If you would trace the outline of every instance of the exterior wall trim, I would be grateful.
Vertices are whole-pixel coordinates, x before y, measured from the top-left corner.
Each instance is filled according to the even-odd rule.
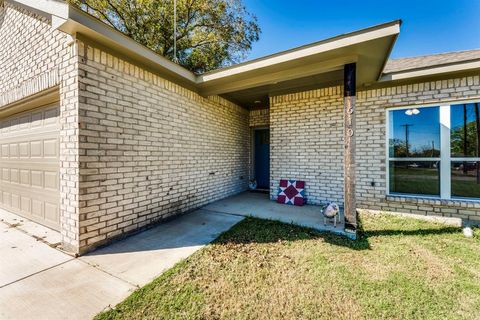
[[[14,88],[5,92],[0,93],[0,107],[2,107],[30,96],[45,90],[59,85],[59,80],[58,69],[54,68],[44,73],[34,77],[20,84]]]

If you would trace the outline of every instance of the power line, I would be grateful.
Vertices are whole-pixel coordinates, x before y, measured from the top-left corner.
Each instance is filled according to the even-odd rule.
[[[174,45],[174,51],[173,62],[178,63],[177,50],[177,43],[176,45],[177,39],[177,11],[176,13],[177,2],[178,1],[174,0],[174,31],[173,35]]]

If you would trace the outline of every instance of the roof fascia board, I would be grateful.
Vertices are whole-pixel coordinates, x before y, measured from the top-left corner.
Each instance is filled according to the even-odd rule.
[[[117,43],[126,49],[133,52],[143,58],[164,68],[172,73],[177,75],[187,81],[194,83],[196,82],[196,74],[156,53],[127,36],[93,17],[72,6],[69,6],[69,19],[80,25],[82,25],[92,31],[98,37]],[[62,25],[59,29],[62,30]]]
[[[379,81],[380,82],[394,81],[420,77],[433,76],[448,73],[453,73],[472,70],[475,69],[480,69],[480,61],[471,61],[464,63],[458,63],[447,65],[442,66],[430,67],[402,72],[398,72],[394,73],[386,74],[381,77]]]
[[[315,44],[290,50],[283,53],[277,54],[263,58],[258,59],[231,67],[225,68],[199,75],[199,82],[206,82],[233,75],[286,62],[297,59],[306,57],[324,52],[333,50],[388,36],[397,35],[400,31],[400,20],[392,24],[382,25],[372,29],[363,30],[331,39]]]
[[[53,15],[51,17],[52,26],[51,24],[52,29],[60,29],[60,28],[63,24],[67,22],[67,19]]]
[[[69,6],[66,2],[62,1],[54,0],[6,0],[6,1],[20,6],[28,10],[33,11],[49,18],[52,16],[55,16],[60,18],[67,19],[69,11]]]
[[[398,32],[393,38],[392,40],[386,56],[385,55],[385,59],[383,63],[376,79],[378,81],[381,79],[383,72],[391,54],[394,48],[394,46],[398,38],[399,34]],[[402,22],[400,20],[399,28]]]

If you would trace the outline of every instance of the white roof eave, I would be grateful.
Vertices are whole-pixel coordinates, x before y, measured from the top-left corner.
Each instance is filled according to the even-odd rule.
[[[360,32],[344,37],[340,36],[335,38],[330,41],[321,41],[317,44],[309,45],[270,56],[243,63],[226,68],[212,71],[199,76],[202,83],[254,70],[260,68],[268,67],[274,65],[287,62],[330,51],[380,38],[399,34],[400,30],[400,21],[391,24],[385,27],[373,28],[365,32]]]
[[[397,81],[423,77],[436,76],[444,74],[461,72],[465,72],[472,71],[476,69],[480,69],[480,60],[478,61],[474,61],[460,62],[452,64],[440,66],[433,66],[424,68],[409,70],[402,71],[383,74],[379,81],[380,82]]]

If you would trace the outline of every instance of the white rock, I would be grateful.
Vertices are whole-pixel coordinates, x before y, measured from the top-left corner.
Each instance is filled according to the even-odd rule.
[[[463,233],[465,237],[473,237],[473,231],[470,227],[466,227],[463,229]]]

